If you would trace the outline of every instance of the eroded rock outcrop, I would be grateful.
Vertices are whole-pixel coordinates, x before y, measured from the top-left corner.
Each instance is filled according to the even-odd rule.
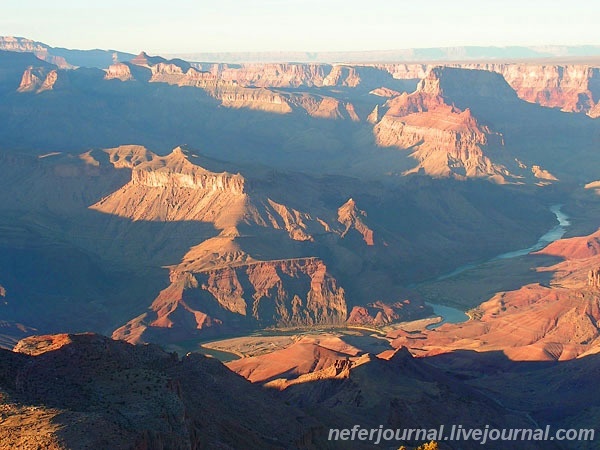
[[[422,359],[414,358],[406,348],[401,348],[385,356],[366,352],[355,354],[338,353],[338,360],[329,360],[337,349],[334,342],[313,342],[303,339],[296,344],[263,356],[242,359],[228,363],[229,367],[244,376],[262,383],[292,404],[313,409],[324,423],[346,421],[393,428],[432,426],[440,420],[447,421],[458,420],[462,423],[483,423],[488,421],[522,427],[531,421],[526,417],[519,417],[466,384]],[[312,366],[301,363],[305,360],[312,362]],[[468,408],[464,408],[465,399],[469,399]],[[440,392],[444,397],[444,402],[439,401]]]
[[[600,180],[598,180],[586,184],[585,187],[585,189],[589,189],[594,191],[597,195],[600,195]]]
[[[40,43],[32,40],[20,37],[8,36],[2,36],[0,39],[0,49],[8,51],[28,52],[29,53],[42,52],[47,51],[47,47]]]
[[[130,63],[137,66],[141,66],[148,67],[166,62],[166,59],[159,56],[149,56],[145,51],[141,51],[135,58],[131,59]]]
[[[401,95],[401,92],[396,91],[385,87],[381,87],[368,92],[372,95],[374,95],[380,97],[389,98]]]
[[[375,87],[380,83],[392,79],[389,72],[383,68],[357,64],[356,65],[338,64],[284,63],[248,63],[239,65],[217,64],[194,64],[194,67],[204,72],[208,72],[224,82],[230,82],[240,86],[247,86],[273,88],[322,87],[347,87],[354,88],[365,85]]]
[[[347,202],[338,209],[338,221],[346,227],[341,234],[343,238],[351,230],[357,231],[362,237],[365,243],[370,246],[374,246],[374,236],[373,231],[364,223],[364,219],[367,215],[365,212],[357,208],[356,203],[351,197]]]
[[[99,211],[138,220],[158,220],[162,221],[193,220],[216,223],[219,229],[234,225],[243,218],[247,201],[244,178],[240,174],[213,173],[191,163],[180,148],[175,149],[170,155],[163,157],[155,155],[140,147],[121,147],[107,151],[111,162],[117,167],[131,168],[131,181],[118,191],[106,197],[90,207]]]
[[[248,357],[226,363],[229,368],[254,383],[262,383],[272,380],[280,380],[272,382],[269,386],[282,389],[282,378],[286,377],[293,378],[300,377],[325,370],[328,375],[340,375],[343,369],[348,367],[361,354],[361,349],[349,344],[337,335],[321,334],[317,336],[306,336],[294,338],[295,342],[282,349],[257,356]],[[335,367],[332,374],[330,367]]]
[[[123,81],[129,81],[134,79],[130,69],[129,65],[122,63],[117,63],[109,66],[106,71],[105,80],[117,79]]]
[[[382,326],[393,323],[401,320],[406,321],[411,319],[410,300],[406,300],[387,304],[381,301],[370,303],[365,306],[354,306],[350,313],[348,319],[349,324]]]
[[[593,117],[597,117],[596,106],[600,98],[600,69],[584,65],[546,65],[524,64],[489,64],[478,68],[500,73],[517,93],[521,99],[547,107],[556,108],[569,112],[581,112],[586,113]]]
[[[475,70],[482,70],[501,74],[506,81],[521,99],[547,107],[560,109],[567,112],[580,112],[585,113],[594,118],[600,115],[599,103],[600,97],[600,68],[583,64],[547,64],[525,63],[466,63],[462,64],[448,63],[447,66]],[[422,79],[433,66],[424,64],[384,64],[375,66],[389,72],[395,79]]]
[[[599,117],[600,83],[600,68],[581,64],[565,64],[559,65],[523,63],[466,63],[462,64],[446,63],[447,67],[494,72],[500,74],[521,99],[547,107],[556,108],[569,112],[583,112],[592,117]],[[240,66],[233,66],[213,64],[201,66],[203,70],[211,73],[220,80],[234,82],[240,86],[275,87],[316,87],[329,86],[358,87],[365,83],[371,85],[380,80],[385,81],[385,75],[390,74],[395,80],[421,80],[436,66],[425,64],[395,63],[391,64],[353,65],[287,64],[247,64]],[[374,95],[380,95],[390,88],[383,87],[376,91]]]
[[[595,288],[600,288],[600,267],[598,267],[594,269],[591,269],[588,273],[588,286]]]
[[[323,80],[331,72],[331,66],[327,64],[293,64],[289,63],[271,64],[245,64],[239,65],[217,64],[197,64],[194,66],[202,71],[211,73],[215,77],[227,82],[234,82],[242,86],[271,87],[286,87],[284,88],[304,86],[311,87],[323,85]]]
[[[264,88],[244,88],[231,86],[233,87],[220,88],[210,93],[222,102],[223,106],[234,108],[245,108],[283,114],[291,112],[292,110],[285,97],[277,93]]]
[[[134,342],[152,341],[158,336],[170,340],[176,340],[196,335],[200,331],[211,333],[274,326],[300,326],[341,324],[346,320],[347,308],[344,290],[328,272],[324,262],[315,258],[302,258],[293,260],[261,261],[234,264],[198,273],[182,272],[172,268],[170,286],[162,291],[150,307],[150,311],[131,321],[114,332],[113,337]],[[168,337],[161,335],[168,329]]]
[[[424,78],[431,67],[430,65],[417,63],[413,64],[408,63],[389,63],[387,64],[375,64],[374,67],[387,71],[396,79],[412,79],[419,80]]]
[[[510,360],[570,360],[595,351],[600,344],[600,298],[597,293],[598,269],[600,262],[600,251],[599,231],[591,235],[556,241],[537,253],[561,257],[564,261],[553,266],[538,268],[538,271],[553,273],[552,281],[547,285],[529,284],[515,290],[499,293],[470,312],[471,320],[460,324],[446,324],[432,331],[427,330],[422,333],[394,332],[388,336],[395,338],[394,346],[407,346],[419,354],[430,355],[463,349],[476,350],[480,352],[501,350]]]
[[[578,260],[590,258],[600,255],[600,229],[595,232],[587,236],[582,236],[562,239],[555,241],[539,252],[539,253],[561,257],[570,260]]]
[[[442,68],[435,68],[420,82],[415,92],[394,97],[387,101],[385,105],[387,112],[374,128],[376,142],[382,146],[392,146],[411,151],[411,156],[418,161],[417,166],[405,173],[410,173],[422,171],[432,176],[461,178],[486,177],[502,182],[511,174],[502,164],[493,162],[491,154],[501,151],[503,143],[501,135],[480,124],[468,109],[462,111],[446,98],[447,90],[452,91],[457,84],[452,80],[457,74],[449,73],[450,86],[445,86],[448,69]],[[477,87],[485,93],[492,90],[484,85]]]
[[[51,54],[48,47],[44,44],[26,38],[9,36],[0,36],[0,50],[15,52],[20,52],[33,53],[38,58],[47,62],[55,65],[60,68],[67,69],[74,67],[66,61],[64,57]]]
[[[361,234],[368,245],[373,245],[373,233],[360,218],[367,214],[357,209],[353,202],[341,208],[336,216],[325,209],[318,209],[314,212],[302,211],[270,198],[269,193],[259,188],[253,188],[248,180],[240,174],[212,172],[194,163],[198,157],[178,147],[166,156],[159,156],[140,146],[124,146],[106,150],[109,162],[116,168],[131,169],[131,180],[125,186],[89,207],[101,212],[135,220],[156,221],[195,221],[213,224],[219,230],[234,230],[241,224],[263,227],[285,231],[293,241],[313,241],[316,234],[331,233],[344,237],[350,229],[355,229]],[[231,237],[231,233],[226,231],[224,235]]]
[[[306,111],[311,117],[331,119],[348,119],[354,121],[360,120],[351,103],[341,101],[333,97],[303,93],[302,94],[282,92],[272,89],[281,85],[295,84],[291,81],[273,81],[253,84],[248,80],[238,80],[233,77],[217,77],[212,72],[200,71],[190,68],[184,73],[180,67],[172,64],[160,63],[151,67],[152,73],[151,82],[163,82],[183,86],[193,86],[203,89],[211,96],[220,101],[223,106],[233,108],[240,108],[256,110],[280,114],[289,114],[295,110]]]
[[[233,67],[223,64],[195,64],[194,67],[182,60],[168,60],[158,57],[150,57],[143,53],[131,61],[133,65],[149,69],[151,73],[149,82],[161,82],[181,86],[193,86],[204,90],[226,107],[251,109],[280,114],[288,114],[295,110],[306,111],[310,116],[318,118],[360,120],[353,104],[328,96],[280,91],[276,88],[315,87],[333,86],[356,87],[361,81],[361,72],[367,72],[367,78],[385,79],[388,73],[369,67],[362,67],[296,64],[250,64]],[[120,73],[121,69],[116,65],[108,70],[107,78],[130,79],[128,72]]]
[[[359,85],[361,81],[361,78],[357,71],[355,67],[349,66],[336,65],[332,67],[331,72],[324,78],[323,82],[323,86],[334,86],[355,87]]]
[[[20,84],[17,90],[19,92],[32,92],[39,93],[53,89],[54,86],[58,78],[58,74],[57,70],[50,70],[46,68],[36,67],[29,67],[23,74]]]
[[[381,118],[380,110],[379,105],[376,105],[372,111],[369,114],[366,119],[368,123],[374,124],[378,123]]]
[[[342,101],[329,96],[323,96],[304,94],[292,94],[287,96],[288,103],[298,109],[303,109],[312,117],[324,119],[330,119],[337,120],[342,119],[351,120],[356,122],[361,120],[356,113],[352,103]]]

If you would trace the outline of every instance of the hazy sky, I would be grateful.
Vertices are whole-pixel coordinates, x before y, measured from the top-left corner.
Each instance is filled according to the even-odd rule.
[[[94,3],[77,0],[3,0],[0,21],[0,35],[23,36],[55,46],[86,49],[92,48],[117,49],[134,53],[144,50],[154,53],[172,53],[226,51],[320,51],[374,50],[465,45],[491,45],[600,44],[600,2],[593,0],[556,1],[552,0],[430,0],[426,1],[382,0],[164,0],[102,0]]]

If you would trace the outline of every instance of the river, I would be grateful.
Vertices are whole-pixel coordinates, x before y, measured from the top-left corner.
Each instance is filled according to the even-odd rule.
[[[526,255],[544,248],[551,243],[563,237],[566,232],[566,228],[571,224],[568,217],[561,209],[563,205],[558,204],[550,207],[550,211],[555,215],[558,223],[550,230],[539,238],[535,244],[526,248],[503,253],[483,262],[471,263],[461,266],[451,272],[437,277],[434,281],[439,281],[447,279],[491,261],[510,259]],[[438,304],[426,303],[433,308],[435,314],[442,317],[442,321],[427,327],[429,329],[436,328],[445,323],[461,323],[469,319],[468,315],[462,310]]]
[[[461,273],[479,266],[488,262],[519,257],[540,250],[549,244],[561,238],[565,233],[567,228],[570,224],[569,217],[561,211],[562,204],[552,205],[550,209],[556,217],[558,224],[539,238],[535,244],[527,248],[516,250],[498,255],[486,261],[466,264],[446,274],[437,277],[434,281],[439,281],[456,276]],[[462,310],[444,305],[432,303],[426,303],[433,308],[434,314],[442,318],[440,322],[427,326],[427,329],[434,329],[446,323],[461,323],[468,320],[469,316]],[[224,362],[231,361],[239,358],[240,356],[234,353],[202,347],[202,343],[207,343],[212,341],[200,340],[194,340],[185,342],[185,352],[190,351],[200,351],[204,353],[210,354]],[[250,334],[253,336],[266,336],[274,334],[281,335],[287,334],[292,335],[298,334],[300,330],[261,330]],[[316,330],[310,329],[311,334]],[[232,337],[244,337],[243,336],[229,336]]]

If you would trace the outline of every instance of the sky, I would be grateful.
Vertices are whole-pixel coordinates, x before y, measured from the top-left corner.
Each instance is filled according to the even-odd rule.
[[[600,2],[585,0],[558,1],[550,0],[415,0],[411,1],[397,0],[175,0],[166,1],[142,0],[104,0],[92,3],[79,0],[3,0],[0,22],[0,35],[22,36],[57,47],[84,49],[114,49],[135,53],[142,51],[165,54],[200,52],[306,51],[355,51],[458,46],[467,45],[498,46],[521,45],[600,45]]]

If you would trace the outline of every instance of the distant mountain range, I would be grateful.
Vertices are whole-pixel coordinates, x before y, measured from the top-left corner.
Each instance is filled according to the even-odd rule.
[[[563,46],[559,44],[551,46],[508,46],[504,47],[486,46],[467,46],[399,49],[368,51],[356,51],[304,52],[297,51],[283,52],[209,52],[203,51],[188,53],[178,53],[162,55],[171,58],[178,58],[196,62],[219,62],[234,63],[257,62],[340,62],[351,63],[384,62],[393,61],[397,62],[504,61],[539,59],[559,59],[570,62],[591,57],[600,57],[600,45]],[[106,68],[114,62],[131,60],[136,55],[115,50],[103,50],[99,49],[83,50],[54,47],[22,37],[0,36],[0,50],[27,52],[35,53],[39,57],[62,68],[79,67],[89,67]]]
[[[0,50],[19,52],[28,52],[33,53],[39,58],[56,65],[61,68],[86,67],[91,67],[104,68],[116,61],[128,60],[134,57],[135,55],[113,50],[102,50],[98,49],[88,50],[81,50],[52,47],[46,44],[21,37],[4,36],[0,38]]]
[[[580,58],[600,55],[600,46],[590,45],[576,46],[510,46],[504,47],[482,46],[469,46],[420,48],[368,51],[298,52],[200,52],[171,54],[166,56],[181,58],[192,61],[213,61],[237,63],[248,62],[344,62],[348,63],[402,61],[410,62],[503,60],[501,61],[550,58]]]

